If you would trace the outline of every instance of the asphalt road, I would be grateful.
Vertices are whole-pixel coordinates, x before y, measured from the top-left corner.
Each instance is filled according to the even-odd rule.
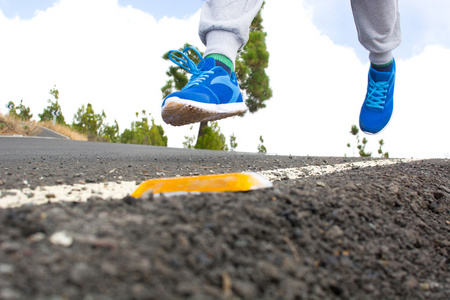
[[[0,208],[0,299],[242,299],[450,299],[450,240],[450,166],[448,160],[409,161],[377,160],[378,166],[363,168],[359,163],[373,164],[375,159],[277,156],[245,153],[180,149],[146,146],[84,142],[46,138],[0,137],[0,205],[19,198],[19,190],[25,194],[25,203]],[[276,177],[272,188],[238,193],[208,193],[157,197],[150,194],[137,200],[115,190],[108,197],[102,192],[116,183],[131,184],[152,178],[244,171],[274,174],[273,169],[282,177]],[[332,170],[344,165],[346,171],[316,175],[310,169]],[[309,174],[297,178],[283,175],[289,167]],[[86,201],[68,199],[76,192],[88,194]],[[45,196],[41,202],[33,201],[42,190]],[[61,195],[56,192],[60,187],[65,190]]]
[[[43,185],[72,184],[82,181],[89,183],[123,180],[140,182],[151,178],[181,176],[248,171],[258,171],[309,166],[310,165],[328,165],[363,160],[359,158],[313,157],[304,157],[269,155],[249,153],[199,150],[136,145],[76,141],[61,139],[14,137],[0,137],[0,177],[2,189],[21,188],[25,185],[31,188]]]
[[[40,132],[39,132],[35,135],[38,137],[52,138],[61,139],[69,139],[69,138],[57,132],[45,127],[40,126]]]

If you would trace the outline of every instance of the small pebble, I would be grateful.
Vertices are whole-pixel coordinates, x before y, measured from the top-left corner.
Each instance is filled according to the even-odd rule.
[[[343,236],[344,234],[344,232],[339,226],[335,225],[328,230],[326,234],[326,238],[333,240],[334,240]]]
[[[326,187],[326,184],[325,183],[321,181],[317,181],[316,184],[317,186]]]
[[[46,238],[44,237],[46,236],[45,234],[41,232],[37,232],[37,233],[32,234],[28,239],[33,242],[37,242],[41,241]]]
[[[7,275],[13,275],[14,271],[14,266],[9,264],[0,264],[0,274]]]
[[[49,238],[49,239],[52,244],[58,245],[62,246],[67,247],[71,246],[73,242],[73,239],[67,231],[60,231],[55,233]]]

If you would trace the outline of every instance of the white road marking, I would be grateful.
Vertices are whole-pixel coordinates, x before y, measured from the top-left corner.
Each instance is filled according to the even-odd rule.
[[[367,161],[355,162],[332,165],[324,165],[308,166],[296,168],[291,168],[263,171],[259,172],[260,175],[271,181],[281,180],[286,179],[296,179],[305,178],[311,176],[315,176],[329,174],[349,170],[353,168],[360,168],[391,165],[404,162],[403,163],[415,161],[418,159],[390,159],[388,160],[381,160]]]
[[[120,199],[131,194],[138,186],[134,181],[124,181],[120,182],[91,183],[83,184],[44,186],[33,189],[28,188],[18,189],[0,190],[0,208],[17,207],[29,204],[32,205],[39,205],[51,202],[74,202],[85,202],[91,197],[96,196],[105,200],[116,199]],[[347,163],[331,165],[308,166],[296,168],[278,169],[258,172],[258,174],[270,181],[290,179],[297,179],[327,174],[349,170],[353,168],[360,168],[391,165],[403,162],[411,162],[415,159],[390,159],[388,160],[380,160],[360,162]]]
[[[122,182],[89,183],[85,184],[46,186],[38,187],[35,189],[28,188],[3,190],[0,191],[0,208],[17,207],[27,204],[39,205],[51,202],[74,202],[85,202],[91,197],[96,196],[106,200],[114,198],[115,199],[120,199],[132,193],[138,186],[135,181],[131,182],[122,181]]]

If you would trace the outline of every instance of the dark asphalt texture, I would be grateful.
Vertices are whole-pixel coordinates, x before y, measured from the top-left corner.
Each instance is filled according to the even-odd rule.
[[[136,145],[119,144],[52,139],[9,137],[0,137],[0,177],[3,183],[0,188],[7,189],[24,187],[23,180],[33,188],[43,185],[70,184],[77,183],[81,180],[87,183],[119,180],[141,182],[150,178],[197,175],[203,174],[269,170],[273,169],[301,167],[311,165],[325,165],[364,160],[360,158],[318,157],[304,157],[269,155],[250,153],[199,150]]]
[[[69,138],[59,133],[49,129],[45,127],[40,126],[39,128],[39,132],[37,132],[35,136],[40,137],[50,138],[57,139],[69,139]]]
[[[119,197],[107,201],[94,195],[85,202],[61,202],[0,209],[0,300],[31,299],[41,300],[92,299],[220,299],[227,300],[250,299],[393,299],[450,299],[450,160],[425,160],[367,168],[355,168],[326,175],[276,181],[273,188],[239,193],[207,193],[168,197],[148,195],[143,198]],[[155,177],[288,168],[349,162],[360,158],[297,157],[179,149],[143,146],[68,141],[59,139],[8,138],[0,137],[0,190],[24,187],[24,180],[33,187],[65,183],[115,181],[140,181]]]

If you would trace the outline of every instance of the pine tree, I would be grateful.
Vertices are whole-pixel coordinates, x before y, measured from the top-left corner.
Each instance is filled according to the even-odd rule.
[[[228,147],[226,144],[226,139],[224,135],[220,132],[220,128],[217,122],[210,122],[210,126],[206,126],[202,128],[202,134],[198,137],[197,142],[194,148],[199,149],[219,150],[223,150],[227,151]]]
[[[185,136],[185,141],[183,142],[183,146],[184,148],[188,148],[189,149],[194,148],[194,146],[195,136]],[[193,128],[193,126],[190,126],[190,130],[194,129]]]
[[[384,141],[385,140],[381,139],[377,142],[379,142],[379,146],[378,153],[382,156],[380,157],[389,158],[389,154],[388,152],[384,152],[382,149],[382,148],[384,145]]]
[[[32,118],[33,114],[31,114],[31,111],[29,106],[27,107],[23,104],[23,100],[20,100],[20,104],[17,106],[16,107],[13,101],[9,101],[8,106],[9,107],[10,107],[9,115],[19,119],[23,121],[28,121]]]
[[[119,133],[119,126],[116,119],[115,121],[114,119],[114,123],[113,125],[105,124],[106,125],[102,127],[100,134],[103,137],[109,142],[116,143],[118,142],[120,138]]]
[[[72,123],[72,127],[76,130],[82,133],[87,133],[91,136],[87,138],[91,140],[96,138],[95,137],[99,135],[101,127],[103,123],[106,118],[106,115],[103,109],[101,114],[96,114],[91,104],[89,102],[85,107],[84,103],[77,111],[75,115]]]
[[[233,132],[230,136],[230,150],[233,151],[237,148],[238,143],[237,142],[236,136],[235,136]]]
[[[365,137],[361,140],[360,140],[358,127],[356,125],[352,125],[350,133],[354,136],[355,136],[356,142],[356,147],[358,150],[358,154],[362,157],[370,157],[372,156],[372,152],[366,152],[366,147],[368,143],[368,141]],[[382,158],[389,158],[389,153],[382,150],[382,148],[384,145],[384,141],[385,140],[381,139],[377,142],[379,143],[378,155],[379,153]],[[347,142],[347,147],[351,149],[351,144]]]
[[[215,122],[211,122],[209,126],[200,126],[200,130],[203,132],[198,137],[196,142],[194,145],[195,136],[185,136],[185,140],[183,143],[184,148],[188,148],[216,150],[223,150],[227,151],[228,147],[226,144],[226,139],[224,135],[220,132],[220,128],[217,121]],[[189,128],[192,130],[192,126]]]
[[[134,144],[138,144],[160,146],[167,146],[168,142],[168,138],[164,135],[164,131],[161,125],[156,125],[153,118],[151,118],[151,124],[149,124],[149,120],[150,114],[147,115],[145,109],[141,113],[141,120],[133,121],[130,129],[125,129],[120,138],[120,143]],[[136,113],[136,117],[139,117],[139,113]]]
[[[272,91],[269,85],[269,78],[264,70],[268,67],[269,57],[269,53],[267,50],[265,39],[267,35],[262,25],[263,19],[261,13],[264,6],[264,3],[263,6],[251,23],[249,38],[248,42],[244,47],[243,51],[241,51],[236,63],[236,73],[241,89],[245,91],[246,97],[245,102],[251,114],[261,109],[266,107],[265,101],[272,97]]]
[[[260,109],[267,107],[265,101],[271,98],[272,91],[269,85],[269,78],[265,72],[268,65],[269,55],[267,49],[265,40],[267,33],[265,33],[262,24],[263,20],[260,10],[252,22],[250,29],[249,40],[242,51],[238,55],[235,72],[246,104],[252,114]],[[188,83],[188,75],[185,70],[177,66],[170,66],[166,74],[169,78],[165,85],[161,89],[164,98],[174,91],[180,90]],[[201,122],[199,128],[196,146],[205,145],[209,145],[198,142],[204,133],[215,132],[205,128],[209,127],[207,122]],[[188,51],[186,55],[198,65],[199,59],[195,54]],[[178,50],[180,51],[192,45],[186,44]],[[163,55],[163,59],[169,60],[168,52]],[[192,137],[186,137],[188,140]],[[193,143],[187,143],[188,146]],[[201,148],[205,150],[210,148]]]
[[[259,137],[260,143],[257,148],[258,152],[261,153],[267,153],[267,150],[263,143],[264,143],[264,139],[263,139],[262,135]]]
[[[359,151],[360,152],[358,152],[361,157],[369,157],[373,154],[370,152],[365,153],[365,148],[368,142],[366,138],[364,137],[362,141],[360,140],[359,135],[359,130],[357,126],[356,125],[352,125],[350,133],[354,136],[357,142],[356,144]],[[351,145],[352,144],[348,143],[347,145],[350,149]]]
[[[59,92],[55,85],[54,88],[50,89],[49,93],[55,100],[48,99],[47,102],[50,104],[43,110],[42,114],[38,114],[39,117],[41,122],[50,121],[54,119],[52,112],[60,112],[58,116],[56,118],[56,123],[62,125],[66,125],[65,119],[62,113],[61,112],[61,107],[59,103]]]

